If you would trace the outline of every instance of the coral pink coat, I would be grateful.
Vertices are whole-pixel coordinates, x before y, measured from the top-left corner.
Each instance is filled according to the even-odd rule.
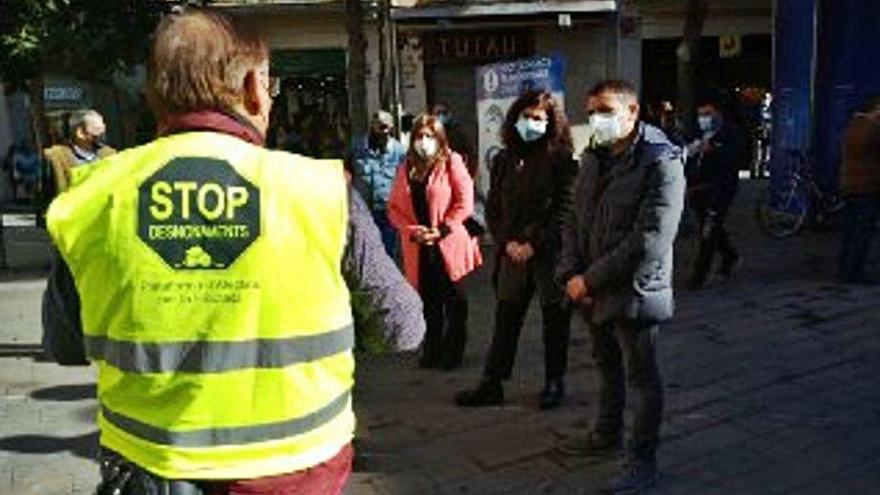
[[[482,259],[477,238],[471,237],[463,225],[464,221],[472,215],[474,210],[474,189],[473,182],[460,155],[452,152],[445,165],[437,165],[429,176],[426,192],[431,228],[436,228],[443,224],[450,228],[450,233],[438,242],[447,273],[452,281],[456,282],[482,264]],[[411,239],[411,234],[419,225],[412,201],[408,178],[407,164],[405,160],[398,168],[390,195],[387,212],[389,220],[399,230],[403,257],[405,276],[414,287],[419,288],[419,244]]]

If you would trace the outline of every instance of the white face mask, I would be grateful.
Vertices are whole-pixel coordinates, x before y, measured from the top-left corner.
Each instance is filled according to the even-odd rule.
[[[531,142],[539,139],[546,134],[548,124],[547,120],[537,120],[524,117],[520,117],[516,124],[516,128],[521,138],[526,142]]]
[[[593,134],[593,139],[596,144],[600,146],[607,146],[611,144],[615,141],[621,138],[621,123],[619,117],[614,113],[594,113],[589,118],[589,125]]]
[[[422,159],[426,159],[434,157],[438,151],[438,142],[436,138],[425,136],[415,141],[413,145],[416,152]]]

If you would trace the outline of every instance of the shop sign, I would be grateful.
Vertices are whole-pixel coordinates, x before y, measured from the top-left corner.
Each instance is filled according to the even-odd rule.
[[[723,59],[739,57],[742,53],[742,40],[740,36],[736,35],[729,36],[721,36],[719,39],[719,57]]]
[[[498,61],[524,57],[533,53],[534,39],[532,32],[528,30],[506,30],[489,32],[479,31],[456,31],[437,34],[431,33],[425,35],[424,46],[425,62],[429,64],[456,63],[474,63]]]
[[[84,94],[83,88],[78,86],[48,86],[44,88],[44,99],[47,102],[62,103],[70,102],[75,103],[82,102]]]

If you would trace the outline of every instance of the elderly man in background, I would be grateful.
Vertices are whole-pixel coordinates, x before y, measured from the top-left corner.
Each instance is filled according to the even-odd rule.
[[[106,145],[105,138],[106,126],[102,115],[93,109],[81,109],[71,113],[67,123],[68,133],[66,142],[57,144],[45,150],[44,155],[51,168],[57,195],[65,191],[71,186],[73,169],[80,165],[90,163],[115,153],[114,149]]]

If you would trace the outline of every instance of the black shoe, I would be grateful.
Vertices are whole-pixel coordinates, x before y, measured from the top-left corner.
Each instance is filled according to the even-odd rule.
[[[736,254],[732,259],[724,263],[721,270],[722,275],[727,278],[733,278],[737,277],[742,266],[742,257]]]
[[[426,369],[435,369],[440,367],[440,363],[438,359],[423,355],[419,361],[419,367]]]
[[[688,280],[686,284],[686,288],[690,290],[699,290],[704,286],[705,282],[705,276],[692,275]]]
[[[541,392],[539,402],[539,408],[543,410],[553,409],[559,407],[565,395],[565,385],[562,379],[549,380]]]
[[[606,434],[598,432],[593,430],[582,436],[572,437],[568,439],[557,447],[558,451],[564,454],[573,456],[598,457],[615,456],[620,450],[622,445],[620,435]]]
[[[457,369],[461,367],[463,362],[463,358],[459,357],[451,358],[448,357],[440,362],[439,368],[444,371],[452,371]]]
[[[475,390],[460,391],[456,396],[455,401],[456,405],[463,407],[481,407],[502,405],[504,402],[502,385],[500,381],[489,379],[484,379]]]
[[[611,495],[635,495],[643,493],[653,487],[656,483],[658,476],[656,462],[652,461],[630,461],[624,468],[623,473],[618,477],[612,480],[610,486],[600,493]]]

